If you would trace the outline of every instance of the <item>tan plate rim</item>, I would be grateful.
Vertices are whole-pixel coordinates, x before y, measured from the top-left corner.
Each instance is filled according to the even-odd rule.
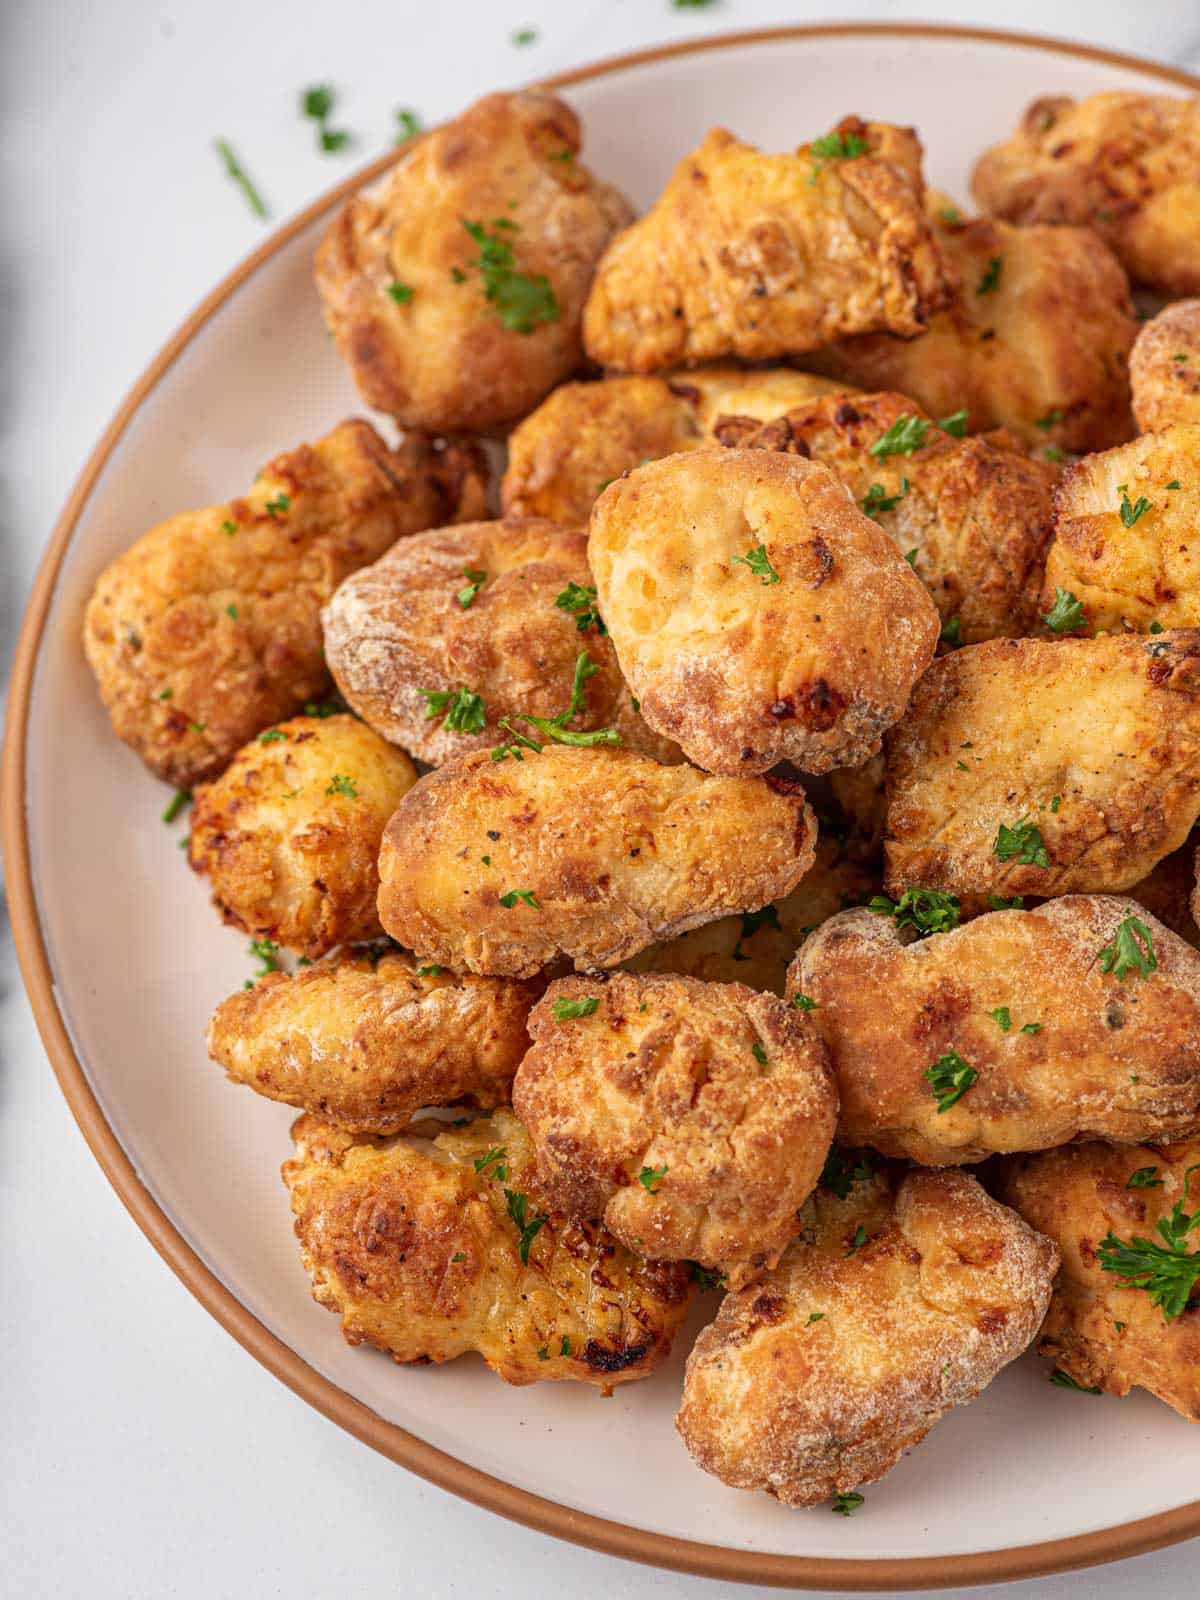
[[[99,1106],[59,1010],[31,874],[25,803],[26,743],[31,691],[45,621],[62,563],[85,505],[118,442],[156,386],[196,336],[247,280],[300,232],[388,169],[398,154],[393,151],[366,166],[291,219],[240,264],[201,302],[137,380],[91,454],[69,495],[40,565],[21,627],[11,680],[0,789],[0,819],[15,947],[36,1021],[63,1095],[92,1152],[133,1219],[184,1285],[241,1345],[301,1398],[354,1436],[439,1487],[531,1528],[608,1554],[711,1578],[805,1589],[888,1591],[1006,1581],[1091,1566],[1143,1553],[1200,1534],[1200,1500],[1157,1515],[1084,1535],[990,1552],[893,1560],[821,1558],[744,1551],[657,1534],[584,1513],[532,1494],[461,1462],[384,1419],[328,1380],[261,1324],[197,1256],[146,1189]],[[785,39],[856,35],[963,39],[1013,45],[1089,59],[1157,76],[1165,82],[1200,92],[1200,77],[1123,53],[1019,32],[950,26],[865,23],[795,26],[725,33],[609,57],[545,80],[545,87],[559,88],[669,57]]]

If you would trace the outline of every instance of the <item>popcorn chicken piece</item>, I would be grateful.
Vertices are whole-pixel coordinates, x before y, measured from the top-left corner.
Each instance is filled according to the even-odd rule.
[[[1142,326],[1129,359],[1134,413],[1140,431],[1157,432],[1178,423],[1200,424],[1200,300],[1193,299],[1170,304]]]

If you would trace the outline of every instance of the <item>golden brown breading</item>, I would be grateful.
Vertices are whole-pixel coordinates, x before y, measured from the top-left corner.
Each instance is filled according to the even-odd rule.
[[[581,315],[595,265],[610,239],[634,215],[626,200],[575,159],[582,145],[579,119],[563,101],[542,89],[485,96],[457,118],[411,143],[380,187],[352,199],[331,225],[316,255],[315,272],[326,319],[366,401],[410,426],[449,431],[488,429],[520,418],[581,364]]]
[[[226,922],[315,959],[343,942],[372,939],[381,932],[376,903],[379,880],[377,858],[385,823],[418,777],[410,759],[349,714],[295,718],[268,731],[241,748],[220,778],[196,791],[188,858],[194,870],[211,876],[214,902]]]
[[[1188,842],[1164,858],[1142,879],[1127,890],[1128,898],[1135,900],[1174,933],[1196,948],[1200,948],[1200,928],[1192,911],[1191,903],[1196,881],[1196,849],[1193,843]]]
[[[535,1153],[539,1182],[548,1202],[577,1219],[599,1218],[619,1241],[657,1260],[694,1260],[721,1271],[734,1289],[774,1265],[797,1230],[799,1211],[821,1174],[837,1120],[837,1095],[825,1045],[808,1019],[776,997],[757,993],[740,984],[712,984],[681,976],[616,974],[555,981],[529,1016],[532,1043],[513,1084],[513,1108],[527,1129]]]
[[[652,210],[615,239],[600,262],[583,317],[587,355],[603,366],[642,373],[734,356],[753,361],[813,350],[841,336],[884,328],[908,337],[923,330],[931,313],[947,302],[950,287],[924,211],[920,144],[913,130],[850,117],[830,137],[862,152],[851,159],[820,158],[811,144],[790,153],[766,154],[721,128],[712,129],[697,150],[682,160]]]
[[[525,1020],[541,989],[536,985],[453,973],[435,966],[418,967],[410,955],[397,951],[380,956],[353,951],[330,957],[292,976],[271,972],[250,989],[233,994],[218,1007],[208,1027],[208,1052],[235,1083],[245,1084],[269,1098],[311,1111],[352,1132],[392,1133],[402,1128],[419,1109],[465,1103],[487,1110],[508,1103],[512,1078],[529,1043]]]
[[[539,519],[510,518],[434,530],[405,541],[369,568],[362,569],[339,588],[324,613],[326,653],[335,680],[349,704],[381,734],[431,764],[503,743],[509,734],[497,724],[520,713],[554,719],[570,705],[576,658],[584,649],[598,672],[585,683],[586,710],[571,722],[572,732],[613,726],[622,744],[664,760],[680,760],[678,748],[651,732],[634,709],[610,642],[593,623],[580,632],[578,622],[587,618],[587,599],[578,597],[574,609],[556,605],[571,585],[590,586],[586,533]],[[482,705],[469,701],[471,732],[450,727],[460,701],[447,700],[436,710],[429,694],[456,696],[462,690],[481,698]],[[530,737],[541,738],[534,726],[516,723]]]
[[[1189,1215],[1200,1205],[1200,1184],[1194,1174],[1200,1162],[1200,1139],[1183,1143],[1121,1148],[1095,1143],[1009,1159],[998,1170],[998,1191],[1034,1228],[1054,1241],[1061,1253],[1062,1267],[1037,1348],[1080,1385],[1123,1397],[1134,1386],[1145,1388],[1190,1420],[1200,1422],[1200,1296],[1193,1296],[1185,1313],[1168,1320],[1145,1288],[1123,1286],[1122,1273],[1105,1270],[1097,1248],[1110,1233],[1120,1242],[1142,1237],[1162,1246],[1157,1226],[1178,1202]],[[1194,1233],[1184,1246],[1194,1255],[1199,1242]]]
[[[1098,455],[1088,456],[1066,469],[1056,495],[1054,536],[1047,553],[1042,610],[1048,614],[1061,588],[1082,602],[1086,614],[1080,625],[1099,632],[1130,630],[1142,633],[1200,626],[1200,483],[1200,424],[1179,424]]]
[[[665,767],[629,750],[552,747],[498,764],[484,751],[427,774],[405,798],[383,834],[379,912],[385,929],[424,961],[508,976],[529,977],[564,954],[581,970],[615,966],[649,945],[734,911],[757,908],[792,891],[813,861],[815,822],[799,785],[780,779],[713,778],[685,765]]]
[[[1200,631],[1183,629],[1148,638],[1108,635],[1093,639],[995,640],[966,648],[934,662],[915,689],[905,720],[889,737],[887,755],[888,802],[885,882],[890,894],[921,886],[960,894],[1039,895],[1126,890],[1181,844],[1200,812]]]
[[[246,498],[174,516],[143,536],[101,574],[86,611],[84,647],[116,732],[160,778],[184,788],[216,776],[248,738],[327,692],[331,681],[322,656],[320,608],[344,577],[417,529],[483,513],[487,469],[477,448],[463,444],[443,446],[417,434],[392,451],[368,423],[349,420],[318,441],[278,456],[264,469]]]
[[[828,392],[842,392],[842,385],[785,367],[752,372],[730,365],[716,365],[665,376],[625,376],[562,385],[508,436],[508,466],[501,484],[501,503],[509,515],[545,516],[569,525],[585,522],[595,500],[609,482],[646,461],[712,444],[713,422],[726,411],[767,420]]]
[[[696,1463],[731,1487],[763,1490],[790,1506],[809,1506],[883,1477],[952,1407],[971,1401],[1034,1337],[1049,1300],[1059,1252],[963,1172],[875,1172],[852,1186],[844,1200],[820,1188],[804,1210],[805,1230],[765,1280],[724,1298],[715,1322],[702,1331],[689,1358],[677,1428]]]
[[[882,733],[902,715],[914,682],[933,656],[940,628],[936,608],[892,540],[855,506],[845,488],[827,468],[791,455],[732,449],[679,455],[641,467],[605,490],[592,512],[588,552],[601,606],[626,679],[650,728],[679,742],[688,757],[712,772],[760,773],[785,760],[813,773],[859,764],[879,749]]]
[[[860,396],[832,395],[761,425],[730,416],[717,425],[721,442],[746,448],[780,451],[810,458],[832,468],[864,510],[885,530],[929,589],[943,621],[963,643],[1028,633],[1035,623],[1044,552],[1051,530],[1057,468],[978,438],[960,439],[942,431],[906,396],[887,392]],[[894,429],[918,430],[923,422],[927,430],[920,448],[881,457],[874,452]]]
[[[1129,359],[1134,413],[1139,428],[1144,432],[1158,431],[1177,423],[1200,423],[1200,300],[1193,299],[1170,304],[1142,326]]]
[[[630,971],[672,973],[716,983],[741,983],[753,989],[784,994],[789,963],[802,939],[830,916],[850,905],[864,903],[880,889],[879,874],[874,867],[859,861],[827,827],[822,818],[813,865],[790,895],[757,911],[721,918],[666,943],[652,946],[627,963]]]
[[[617,1384],[646,1376],[665,1359],[685,1318],[693,1291],[686,1266],[640,1260],[597,1225],[572,1223],[542,1204],[527,1134],[511,1113],[501,1110],[462,1129],[445,1128],[430,1139],[359,1139],[307,1114],[292,1127],[297,1156],[283,1166],[304,1261],[318,1302],[339,1314],[347,1342],[372,1344],[400,1363],[446,1362],[474,1350],[507,1382],[519,1385],[547,1379],[589,1382],[608,1392]]]
[[[803,359],[805,367],[870,390],[892,389],[909,395],[936,417],[967,409],[970,432],[1006,426],[1038,446],[1083,451],[1107,448],[1133,435],[1127,359],[1138,329],[1122,267],[1089,230],[1058,227],[1020,228],[987,219],[949,223],[938,218],[935,228],[940,248],[962,283],[955,304],[933,318],[928,331],[910,342],[876,334],[850,340]]]
[[[933,1166],[978,1162],[994,1152],[1029,1151],[1096,1136],[1124,1143],[1182,1137],[1200,1129],[1200,956],[1136,902],[1113,896],[1066,896],[1035,908],[992,911],[954,929],[919,938],[892,919],[865,909],[848,910],[824,923],[802,946],[789,973],[789,987],[814,999],[813,1019],[830,1048],[841,1096],[840,1139]],[[1121,925],[1134,916],[1155,968],[1104,971]]]
[[[1088,224],[1108,243],[1135,281],[1171,296],[1200,293],[1200,98],[1110,91],[1077,102],[1068,97],[1044,97],[1030,103],[1013,137],[983,154],[975,169],[971,186],[978,201],[989,211],[1017,223]]]

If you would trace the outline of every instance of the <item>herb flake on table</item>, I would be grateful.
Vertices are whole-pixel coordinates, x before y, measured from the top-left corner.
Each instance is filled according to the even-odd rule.
[[[251,210],[257,217],[265,219],[269,214],[267,207],[260,193],[244,168],[229,142],[219,138],[215,143],[215,147],[222,161],[227,176],[238,186]]]

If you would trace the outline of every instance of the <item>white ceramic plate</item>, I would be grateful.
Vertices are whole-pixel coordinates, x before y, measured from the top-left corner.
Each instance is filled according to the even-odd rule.
[[[605,1400],[581,1386],[504,1387],[473,1358],[439,1369],[404,1369],[343,1343],[337,1320],[310,1300],[279,1175],[292,1112],[227,1085],[203,1050],[208,1014],[252,969],[244,938],[221,928],[177,847],[183,825],[159,821],[166,794],[112,736],[79,647],[81,609],[99,570],[139,533],[172,512],[239,492],[268,457],[362,408],[320,320],[309,264],[332,198],[286,228],[210,298],[143,380],[94,456],[60,526],[30,608],[12,698],[5,801],[14,917],[32,998],[57,1072],[93,1147],[142,1226],[202,1300],[280,1377],[373,1444],[451,1488],[540,1527],[629,1555],[731,1578],[859,1587],[1001,1578],[1120,1555],[1200,1531],[1200,1505],[1185,1506],[1200,1479],[1200,1433],[1147,1396],[1094,1399],[1053,1388],[1033,1356],[1010,1367],[976,1404],[951,1416],[845,1520],[727,1489],[692,1466],[672,1426],[689,1336],[664,1371]],[[930,182],[963,199],[973,157],[1008,131],[1034,94],[1185,85],[1189,79],[1109,56],[950,29],[804,30],[728,39],[572,74],[566,94],[583,117],[588,164],[647,206],[678,159],[717,121],[770,148],[789,148],[851,112],[920,126]]]

